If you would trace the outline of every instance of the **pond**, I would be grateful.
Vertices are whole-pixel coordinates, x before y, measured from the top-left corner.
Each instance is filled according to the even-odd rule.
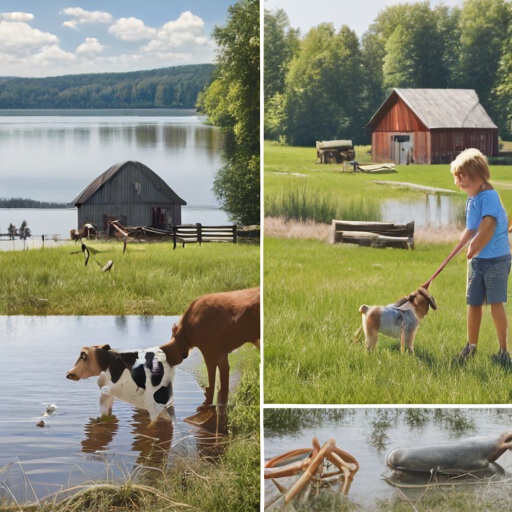
[[[153,110],[121,110],[67,111],[66,110],[0,111],[0,198],[19,197],[48,202],[70,203],[88,184],[114,164],[131,159],[141,161],[159,175],[189,206],[183,210],[183,222],[190,223],[213,221],[223,224],[228,221],[225,212],[219,210],[212,189],[215,172],[222,166],[221,158],[224,147],[224,139],[219,129],[204,124],[205,116],[200,116],[193,110],[177,109]],[[38,224],[38,211],[26,219],[34,235],[64,233],[76,227],[76,212],[59,211],[54,214],[45,214],[50,223],[42,227]],[[20,216],[12,209],[0,212],[0,228],[5,229],[11,221],[18,227]],[[74,224],[68,226],[74,215]],[[24,211],[24,218],[31,213]]]
[[[173,324],[179,317],[101,317],[0,317],[0,350],[2,354],[2,373],[0,379],[0,499],[8,497],[2,483],[6,479],[17,500],[23,502],[34,501],[88,479],[95,480],[107,477],[122,480],[135,473],[139,465],[159,466],[168,453],[195,453],[205,442],[204,431],[182,421],[196,412],[196,407],[202,404],[205,396],[194,377],[202,363],[202,357],[196,351],[177,369],[174,390],[175,413],[171,423],[160,418],[154,428],[148,429],[149,417],[148,413],[119,400],[114,401],[112,422],[96,424],[90,420],[99,416],[99,391],[95,377],[77,382],[66,379],[66,372],[73,367],[82,346],[108,343],[114,348],[132,349],[154,347],[169,341]],[[54,404],[58,407],[53,415],[43,416],[48,404]],[[46,423],[43,429],[35,426],[41,419]],[[24,482],[25,475],[33,489]]]
[[[311,447],[313,437],[317,437],[321,445],[333,437],[338,447],[354,456],[360,466],[351,486],[349,496],[350,501],[368,511],[377,510],[379,500],[394,500],[397,495],[395,489],[384,480],[383,475],[386,471],[386,456],[394,448],[416,447],[445,443],[474,436],[500,434],[510,429],[512,414],[511,409],[363,409],[290,409],[287,416],[281,417],[269,409],[265,410],[265,430],[264,453],[265,463],[274,457],[294,449]],[[280,494],[271,480],[265,480],[265,505],[269,503]],[[506,472],[512,472],[512,454],[509,450],[497,460]],[[408,493],[409,498],[415,499],[425,488]]]
[[[405,198],[403,199],[384,199],[381,204],[381,213],[383,222],[407,223],[413,221],[415,222],[415,227],[434,227],[438,228],[463,226],[465,221],[465,201],[458,197],[452,195],[430,194],[418,194],[414,196],[424,196],[420,199]]]

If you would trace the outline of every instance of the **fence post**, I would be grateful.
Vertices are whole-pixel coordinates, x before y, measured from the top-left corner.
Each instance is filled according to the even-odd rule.
[[[237,224],[233,225],[233,243],[237,243],[238,236],[237,229]]]
[[[172,225],[173,233],[173,243],[174,245],[173,250],[177,249],[176,248],[177,242],[177,227],[175,224],[173,227]]]
[[[196,223],[197,229],[197,239],[199,243],[200,247],[202,243],[202,224],[200,223]]]

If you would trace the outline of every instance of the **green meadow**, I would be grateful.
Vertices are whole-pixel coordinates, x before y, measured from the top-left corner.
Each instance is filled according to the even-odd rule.
[[[466,342],[466,309],[465,298],[466,264],[465,255],[461,254],[449,263],[430,288],[437,301],[439,311],[431,311],[423,320],[416,337],[414,355],[400,354],[399,341],[381,335],[376,349],[369,354],[362,345],[350,342],[362,322],[358,310],[361,305],[386,305],[415,290],[431,276],[454,245],[417,242],[414,251],[366,248],[352,245],[331,245],[318,240],[265,238],[264,247],[265,344],[264,393],[266,403],[345,404],[487,404],[512,402],[512,374],[492,363],[491,355],[499,349],[490,311],[484,313],[477,356],[462,367],[458,362],[458,355]],[[315,152],[314,148],[265,147],[265,202],[273,195],[282,194],[296,186],[349,201],[354,198],[382,200],[390,197],[407,199],[425,194],[373,184],[372,180],[400,181],[454,190],[464,205],[465,195],[457,191],[448,166],[397,166],[398,173],[373,176],[335,172],[339,165],[327,170],[306,170],[320,168],[314,164]],[[512,167],[491,167],[491,176],[508,212],[512,212]],[[307,178],[277,172],[308,174]]]
[[[203,294],[259,286],[259,246],[246,244],[207,244],[173,248],[170,243],[138,244],[129,244],[124,255],[122,243],[86,242],[98,254],[92,254],[86,268],[83,254],[70,254],[80,250],[80,244],[70,243],[60,247],[19,251],[0,252],[0,315],[181,315],[192,300]],[[115,261],[111,272],[104,273],[100,270],[109,260]]]

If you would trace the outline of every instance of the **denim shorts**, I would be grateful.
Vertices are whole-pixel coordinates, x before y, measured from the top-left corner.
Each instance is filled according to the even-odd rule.
[[[485,304],[502,303],[507,302],[507,292],[508,278],[511,268],[511,255],[507,254],[502,256],[494,258],[474,258],[468,262],[468,268],[466,298],[467,304],[473,306],[481,306]]]

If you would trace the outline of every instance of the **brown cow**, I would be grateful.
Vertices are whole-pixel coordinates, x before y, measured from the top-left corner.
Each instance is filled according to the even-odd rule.
[[[165,353],[169,365],[174,366],[179,364],[188,357],[189,351],[196,346],[201,352],[204,358],[208,373],[208,386],[205,393],[205,401],[199,409],[212,405],[215,384],[216,368],[220,370],[220,389],[218,397],[218,405],[223,405],[227,402],[229,383],[229,369],[228,354],[248,342],[255,344],[258,349],[260,344],[260,291],[259,287],[244,290],[211,294],[202,296],[192,302],[177,324],[173,325],[171,341],[159,347]]]

